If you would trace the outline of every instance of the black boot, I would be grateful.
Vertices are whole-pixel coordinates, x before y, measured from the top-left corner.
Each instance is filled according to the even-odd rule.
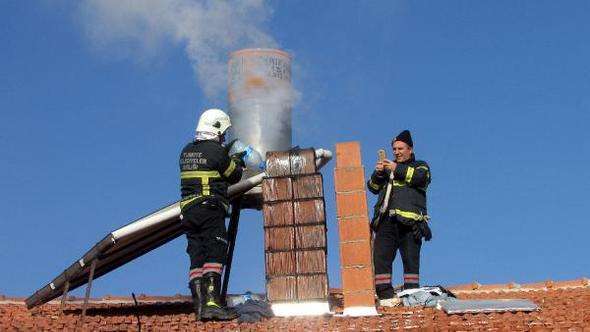
[[[404,283],[403,288],[405,290],[418,288],[420,287],[418,283]]]
[[[203,275],[201,289],[204,302],[201,313],[202,315],[202,320],[232,320],[238,317],[237,313],[234,311],[225,307],[221,300],[220,291],[221,278],[220,274],[210,272]]]
[[[376,285],[376,293],[379,300],[393,298],[395,295],[395,291],[391,284],[378,284],[380,285]]]
[[[191,291],[193,303],[193,309],[195,313],[195,317],[198,322],[202,319],[201,312],[202,314],[202,307],[203,301],[201,290],[201,284],[202,282],[201,278],[195,278],[189,281],[189,288]]]

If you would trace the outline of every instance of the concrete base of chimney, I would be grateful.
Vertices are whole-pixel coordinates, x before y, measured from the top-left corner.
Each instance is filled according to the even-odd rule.
[[[327,314],[330,314],[329,302],[319,302],[303,302],[281,303],[272,304],[271,308],[275,316],[283,317],[296,316],[319,316]]]
[[[343,315],[344,316],[358,317],[363,316],[375,316],[379,315],[375,307],[365,306],[359,306],[355,307],[352,307],[344,308]]]

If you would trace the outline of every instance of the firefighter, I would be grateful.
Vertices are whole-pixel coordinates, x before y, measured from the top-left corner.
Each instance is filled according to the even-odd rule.
[[[238,155],[231,158],[223,145],[226,133],[231,124],[229,116],[220,109],[209,109],[202,113],[198,122],[195,139],[183,148],[179,160],[181,183],[181,217],[188,243],[187,252],[190,258],[189,286],[193,299],[194,308],[197,320],[230,320],[237,317],[235,312],[225,307],[220,295],[221,275],[226,260],[227,248],[225,221],[229,205],[227,189],[229,185],[237,182],[241,179],[243,162]]]
[[[423,237],[428,242],[431,238],[431,233],[427,223],[429,219],[426,206],[426,192],[431,179],[430,169],[427,162],[416,160],[413,150],[413,142],[409,130],[404,130],[391,141],[395,161],[386,159],[378,162],[367,185],[370,192],[379,195],[372,224],[374,233],[373,260],[375,272],[375,285],[377,294],[381,304],[388,304],[387,300],[392,299],[395,294],[391,283],[392,273],[392,265],[397,251],[400,251],[404,269],[403,288],[407,289],[419,287],[419,275],[420,251]],[[386,196],[389,196],[388,202],[384,201]],[[389,185],[389,194],[386,193]]]

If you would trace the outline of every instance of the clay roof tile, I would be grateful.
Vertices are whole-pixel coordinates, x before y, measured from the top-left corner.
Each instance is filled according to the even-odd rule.
[[[139,306],[135,306],[132,298],[108,295],[100,299],[91,299],[85,323],[85,330],[117,331],[138,329],[137,313],[143,330],[169,331],[194,329],[212,331],[229,329],[250,331],[265,330],[296,331],[321,330],[391,330],[396,329],[429,331],[440,330],[520,330],[543,331],[555,329],[564,330],[582,330],[590,325],[590,283],[587,277],[575,280],[526,284],[513,283],[490,285],[471,284],[449,287],[460,298],[469,299],[518,298],[534,300],[542,309],[536,312],[448,315],[441,311],[430,308],[408,308],[404,307],[378,308],[382,316],[356,318],[336,317],[294,318],[276,318],[252,324],[239,324],[235,322],[196,322],[191,312],[190,297],[178,294],[171,296],[152,296],[141,294],[138,298]],[[0,331],[25,330],[44,330],[51,331],[74,330],[81,314],[83,299],[73,298],[66,304],[64,313],[60,313],[60,302],[56,300],[30,311],[26,309],[23,298],[17,298],[0,295]],[[337,305],[333,309],[341,313],[341,290],[330,289],[331,297]]]

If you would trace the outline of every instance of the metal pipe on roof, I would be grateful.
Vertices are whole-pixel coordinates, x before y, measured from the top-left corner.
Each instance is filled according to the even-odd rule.
[[[253,146],[264,157],[268,151],[285,151],[292,147],[292,135],[291,109],[294,97],[294,93],[291,83],[291,58],[288,53],[277,49],[244,49],[231,53],[228,65],[228,89],[229,111],[232,122],[231,136]],[[249,171],[246,176],[255,175]]]

